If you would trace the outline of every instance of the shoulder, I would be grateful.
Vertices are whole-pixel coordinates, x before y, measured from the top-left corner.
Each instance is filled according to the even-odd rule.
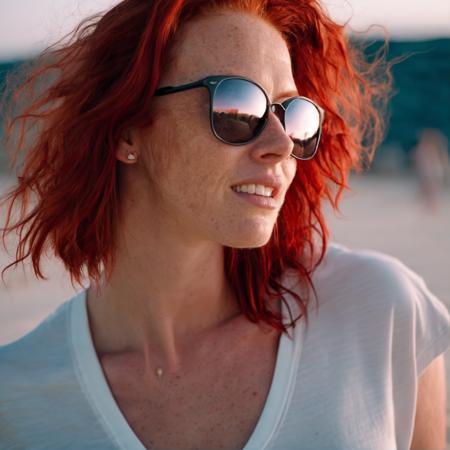
[[[64,372],[70,364],[70,341],[68,335],[70,327],[68,325],[70,307],[72,298],[61,305],[35,328],[20,338],[6,345],[0,346],[0,416],[3,412],[3,406],[22,397],[45,390],[44,385],[50,385],[55,383],[57,379],[64,376]]]
[[[0,430],[0,448],[12,448],[18,441],[29,443],[34,442],[35,448],[42,448],[39,443],[41,437],[45,442],[45,433],[50,429],[61,425],[61,420],[74,405],[68,401],[68,396],[77,386],[77,379],[73,369],[69,318],[70,308],[74,297],[61,305],[34,329],[22,337],[11,343],[0,347]]]
[[[19,367],[28,368],[37,365],[43,360],[46,362],[54,356],[52,351],[64,342],[64,335],[67,330],[67,318],[70,302],[68,301],[59,306],[56,310],[39,323],[34,329],[18,339],[8,344],[0,346],[0,365],[2,368],[15,366]]]
[[[413,297],[419,294],[430,294],[423,279],[416,273],[397,258],[377,251],[365,249],[351,249],[333,242],[328,248],[323,261],[317,268],[313,276],[313,281],[317,289],[321,291],[327,299],[330,292],[340,292],[344,295],[357,296],[360,300],[367,299],[380,301],[384,300],[392,304],[410,303]]]
[[[33,330],[18,340],[0,348],[0,448],[22,448],[45,449],[80,448],[87,449],[110,448],[114,446],[95,405],[80,379],[81,368],[75,355],[78,335],[82,332],[77,328],[76,318],[84,299],[81,293],[64,303]]]
[[[341,324],[347,324],[349,320],[367,333],[371,330],[376,330],[374,338],[381,333],[387,336],[392,334],[394,342],[400,343],[401,352],[405,353],[407,348],[416,356],[418,375],[439,354],[447,348],[450,341],[450,315],[447,308],[429,289],[422,277],[396,258],[382,253],[370,250],[352,250],[340,245],[332,244],[328,249],[324,260],[313,275],[313,282],[316,289],[319,308],[323,305],[333,323],[339,318],[343,318]]]
[[[417,337],[426,336],[424,340],[431,340],[438,334],[448,334],[450,327],[450,315],[446,307],[430,290],[421,276],[398,259],[392,256],[377,251],[362,249],[351,249],[333,243],[328,248],[324,259],[314,273],[312,278],[317,294],[318,304],[341,311],[345,311],[354,317],[356,315],[366,322],[374,318],[383,316],[384,320],[393,321],[401,328],[407,327],[414,331]]]
[[[325,273],[328,275],[343,276],[344,273],[349,275],[349,271],[356,272],[360,275],[370,272],[372,275],[374,270],[376,275],[393,275],[394,277],[403,276],[409,276],[412,274],[417,277],[405,264],[395,257],[378,251],[367,249],[352,249],[337,243],[332,242],[328,246],[323,262],[318,268],[318,272]]]

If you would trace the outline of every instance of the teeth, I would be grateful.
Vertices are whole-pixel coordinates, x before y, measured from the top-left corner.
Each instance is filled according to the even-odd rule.
[[[232,189],[238,192],[242,192],[263,196],[270,197],[272,196],[273,188],[272,188],[257,184],[258,185],[252,184],[248,184],[244,185],[241,185],[232,187]]]
[[[255,192],[258,195],[265,195],[265,187],[261,185],[256,185]]]

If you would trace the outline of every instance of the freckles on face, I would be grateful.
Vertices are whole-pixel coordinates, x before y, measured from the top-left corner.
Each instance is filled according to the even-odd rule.
[[[282,197],[295,176],[297,161],[291,158],[281,157],[281,146],[286,150],[289,139],[285,137],[279,123],[274,122],[261,137],[259,141],[248,145],[234,146],[223,143],[214,136],[211,129],[209,116],[210,99],[206,88],[201,87],[156,98],[156,102],[164,107],[164,116],[154,137],[157,143],[154,150],[167,153],[167,164],[160,170],[153,170],[149,178],[154,181],[158,202],[151,201],[153,209],[163,221],[176,223],[179,235],[186,238],[208,240],[232,247],[249,248],[264,245],[270,238],[279,213],[279,209],[271,210],[261,208],[244,200],[231,189],[232,185],[243,180],[268,174],[275,175],[281,179],[283,187]],[[176,62],[161,82],[160,86],[184,84],[215,74],[234,74],[253,79],[265,88],[274,101],[277,93],[294,89],[289,54],[285,43],[278,31],[262,20],[249,15],[225,14],[195,22],[185,27]]]
[[[165,220],[177,224],[180,234],[188,239],[193,238],[208,240],[232,247],[255,247],[265,244],[270,236],[278,213],[265,210],[247,204],[237,197],[231,187],[241,169],[242,161],[246,158],[245,147],[235,147],[219,142],[212,134],[207,121],[198,128],[193,120],[190,126],[182,127],[171,139],[170,155],[166,169],[156,174],[157,204],[152,198],[153,210],[159,210],[159,216]]]
[[[219,204],[224,191],[226,172],[224,168],[224,162],[220,160],[220,155],[217,151],[215,139],[209,127],[209,114],[208,99],[201,104],[194,94],[201,94],[192,90],[190,95],[179,101],[176,97],[166,97],[165,119],[157,124],[157,133],[149,139],[156,140],[151,151],[157,154],[166,154],[158,157],[164,160],[164,164],[158,164],[156,168],[152,167],[153,157],[149,163],[149,177],[152,181],[158,198],[166,207],[165,209],[180,221],[186,225],[192,222],[192,218],[197,218],[205,214],[210,204]],[[185,101],[192,98],[191,102]]]

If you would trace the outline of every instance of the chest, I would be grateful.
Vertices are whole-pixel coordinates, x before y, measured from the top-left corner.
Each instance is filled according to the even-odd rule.
[[[135,434],[146,448],[197,449],[243,448],[249,439],[261,415],[272,382],[276,361],[279,337],[275,332],[238,348],[217,348],[206,357],[203,354],[201,359],[192,359],[184,369],[175,373],[165,373],[160,379],[133,362],[127,368],[124,360],[119,366],[117,361],[103,361],[102,365],[109,385],[115,399],[124,417]]]

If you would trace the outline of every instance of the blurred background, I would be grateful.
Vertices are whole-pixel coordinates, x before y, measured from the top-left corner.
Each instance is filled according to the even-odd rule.
[[[378,150],[371,168],[363,174],[353,174],[350,181],[351,191],[344,196],[339,215],[327,210],[332,239],[353,248],[371,248],[397,257],[423,277],[430,288],[449,309],[450,305],[450,178],[448,142],[450,137],[450,2],[446,0],[411,1],[373,0],[336,0],[323,2],[331,15],[341,23],[348,23],[351,38],[367,44],[368,58],[380,47],[385,31],[389,38],[387,56],[389,60],[402,56],[402,61],[393,66],[395,93],[388,110],[389,126],[386,138]],[[100,0],[3,0],[0,4],[0,90],[4,78],[19,62],[28,60],[72,29],[84,16],[107,9],[118,1]],[[35,281],[27,264],[22,268],[8,271],[0,288],[0,345],[12,341],[31,329],[60,303],[73,295],[75,291],[60,264],[50,257],[45,262],[46,281]],[[5,191],[15,180],[8,167],[5,152],[0,147],[0,193]],[[8,242],[9,253],[0,249],[0,269],[12,260],[15,242],[12,237]],[[450,359],[447,351],[447,390],[450,408]],[[450,443],[450,419],[447,428],[447,439]],[[0,211],[0,220],[6,212]]]

